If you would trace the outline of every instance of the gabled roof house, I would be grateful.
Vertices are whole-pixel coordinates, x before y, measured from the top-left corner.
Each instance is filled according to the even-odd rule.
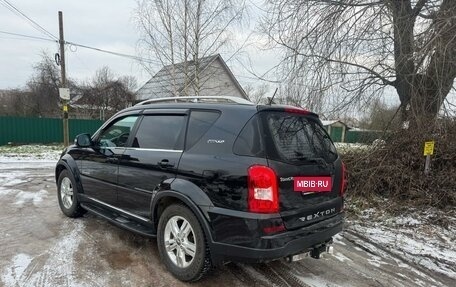
[[[137,102],[149,99],[177,96],[233,96],[248,99],[247,95],[221,56],[219,54],[201,58],[195,63],[195,61],[189,61],[172,65],[165,66],[159,71],[146,83],[136,92],[136,100]]]

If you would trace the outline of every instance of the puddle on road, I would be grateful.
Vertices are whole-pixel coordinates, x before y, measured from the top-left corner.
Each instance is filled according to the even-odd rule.
[[[111,268],[118,270],[124,269],[128,267],[133,263],[133,259],[130,256],[129,252],[125,251],[115,251],[117,252],[112,252],[101,256],[107,261]]]

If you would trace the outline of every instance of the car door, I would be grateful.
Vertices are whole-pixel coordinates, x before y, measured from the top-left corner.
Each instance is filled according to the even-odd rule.
[[[150,204],[154,190],[164,181],[176,176],[179,161],[183,151],[188,110],[174,110],[170,111],[150,110],[145,112],[138,125],[138,127],[129,147],[127,147],[119,162],[118,191],[118,207],[126,211],[147,219],[150,218]]]
[[[83,149],[83,156],[80,157],[81,165],[81,180],[84,190],[84,195],[90,200],[95,201],[101,204],[115,205],[117,201],[117,188],[118,164],[120,157],[124,152],[130,134],[138,117],[137,115],[127,115],[114,120],[99,132],[93,139],[93,146]]]

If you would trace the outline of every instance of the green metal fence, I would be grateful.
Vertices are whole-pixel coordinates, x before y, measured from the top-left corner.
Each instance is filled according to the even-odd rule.
[[[0,117],[0,145],[4,145],[10,142],[14,143],[23,144],[40,143],[38,144],[59,143],[63,143],[63,126],[62,119],[48,118],[34,118],[12,117]],[[104,122],[98,120],[69,119],[69,132],[70,142],[72,142],[76,135],[82,133],[89,133],[93,134],[101,125]]]
[[[370,144],[376,139],[378,139],[384,137],[384,133],[381,131],[366,131],[352,130],[348,130],[345,135],[345,142],[350,143],[359,143]]]

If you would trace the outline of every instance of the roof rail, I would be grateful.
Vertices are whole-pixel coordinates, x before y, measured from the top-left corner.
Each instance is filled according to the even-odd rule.
[[[175,97],[170,97],[150,99],[142,101],[134,106],[149,104],[162,103],[187,103],[191,102],[196,103],[232,103],[249,105],[253,105],[255,104],[245,99],[239,97],[229,96],[179,96]]]

